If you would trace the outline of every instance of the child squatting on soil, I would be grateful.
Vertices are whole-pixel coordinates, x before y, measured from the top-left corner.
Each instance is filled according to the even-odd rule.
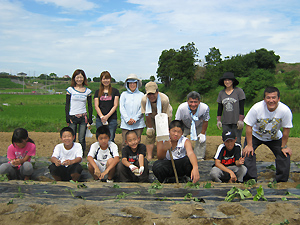
[[[110,140],[110,131],[107,125],[98,127],[96,131],[96,137],[97,141],[91,145],[90,150],[87,157],[88,165],[88,170],[95,180],[104,180],[107,174],[107,182],[113,182],[113,178],[115,173],[116,166],[119,161],[119,157],[118,148],[116,144]]]
[[[12,144],[8,148],[7,153],[7,157],[9,161],[8,163],[3,163],[0,167],[0,175],[6,174],[9,179],[20,179],[29,180],[33,172],[33,167],[30,161],[32,156],[36,155],[36,147],[34,143],[28,136],[28,131],[23,128],[17,128],[13,133],[12,140]]]
[[[146,146],[140,143],[140,139],[137,134],[136,130],[129,130],[125,135],[125,142],[127,145],[122,150],[122,161],[118,164],[117,168],[118,176],[121,182],[148,182],[149,175],[148,162],[146,158]]]
[[[210,173],[212,180],[216,182],[226,182],[233,183],[237,181],[241,183],[243,182],[243,177],[246,175],[247,169],[244,165],[245,158],[241,157],[242,148],[240,144],[236,143],[237,137],[233,130],[224,130],[222,134],[222,138],[224,143],[219,146],[216,153],[214,157],[215,161],[215,164],[212,169]]]
[[[80,143],[74,143],[75,135],[73,129],[69,127],[64,127],[60,132],[60,136],[62,143],[55,146],[51,159],[52,164],[49,167],[50,173],[56,181],[70,181],[68,180],[78,181],[80,177],[82,171],[82,167],[80,163],[82,159],[82,153],[83,155],[82,147]]]
[[[157,156],[158,160],[154,162],[153,167],[153,171],[154,175],[158,178],[159,182],[164,182],[166,178],[174,177],[175,176],[170,157],[168,149],[171,149],[172,154],[174,161],[178,177],[186,176],[191,178],[194,184],[198,181],[200,177],[198,167],[197,159],[192,147],[192,145],[189,139],[183,136],[184,128],[182,121],[177,120],[173,120],[169,125],[170,140],[166,141],[161,141],[157,142]]]

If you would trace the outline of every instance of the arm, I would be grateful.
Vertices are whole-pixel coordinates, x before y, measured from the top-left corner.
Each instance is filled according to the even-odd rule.
[[[171,142],[171,140],[167,141],[164,142],[162,141],[157,142],[157,159],[161,160],[165,158],[166,156],[166,154],[169,148],[170,149],[172,147]]]
[[[70,120],[69,110],[70,112],[70,102],[71,96],[68,92],[66,95],[66,103],[65,107],[66,121],[68,125],[71,121]]]
[[[291,128],[283,128],[282,144],[281,145],[282,149],[281,150],[286,157],[287,157],[287,154],[291,155],[290,156],[292,155],[292,151],[289,147],[283,148],[287,145],[290,129]]]
[[[51,157],[51,162],[55,164],[57,167],[61,165],[61,161],[59,160],[55,157]]]
[[[111,169],[115,167],[120,160],[119,161],[119,156],[115,156],[111,161],[103,173],[101,173],[100,178],[101,179],[103,179],[106,174],[108,174]]]
[[[100,170],[96,164],[92,156],[87,156],[87,160],[89,163],[94,169],[94,175],[95,175],[99,178],[101,174]]]
[[[10,160],[12,165],[16,166],[21,165],[25,162],[29,160],[31,157],[32,156],[27,155],[22,159],[12,159]]]
[[[102,120],[101,118],[102,122],[106,122],[110,117],[116,110],[118,106],[119,100],[119,96],[115,96],[114,100],[114,104],[110,111],[109,111],[107,115],[103,116]]]
[[[193,151],[191,141],[187,139],[185,142],[185,147],[187,154],[188,157],[193,167],[192,171],[191,172],[191,178],[193,181],[193,183],[196,183],[200,178],[198,166],[197,158]]]
[[[217,118],[217,126],[220,131],[222,128],[221,116],[222,114],[223,108],[223,104],[222,103],[218,103]]]
[[[147,116],[146,114],[146,124],[147,128],[153,128],[152,120],[151,119],[150,115]]]
[[[235,173],[231,170],[227,168],[227,167],[223,165],[219,159],[215,159],[215,166],[222,170],[223,171],[229,173],[231,178],[229,179],[232,181],[236,181],[237,179]]]
[[[93,123],[92,117],[93,113],[92,99],[92,95],[90,95],[87,97],[88,107],[88,111],[89,115],[88,119],[88,123],[91,124]]]
[[[144,168],[144,155],[143,154],[139,154],[139,160],[138,158],[139,164],[139,166],[142,167],[143,166]]]
[[[65,165],[71,165],[76,163],[80,163],[82,159],[81,157],[76,157],[75,159],[71,160],[65,160],[63,163],[63,165],[67,166]]]
[[[97,96],[95,99],[94,97],[94,102],[95,106],[94,106],[97,113],[100,118],[104,116],[103,115],[99,106],[99,99]]]
[[[202,127],[201,135],[202,134],[206,135],[205,134],[208,126],[208,121],[204,121]]]
[[[244,147],[243,152],[243,156],[250,156],[250,153],[253,157],[254,149],[253,151],[252,138],[252,126],[246,125],[246,135],[247,145]]]

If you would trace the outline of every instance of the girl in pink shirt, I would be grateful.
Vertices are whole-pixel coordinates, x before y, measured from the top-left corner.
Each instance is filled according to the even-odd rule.
[[[36,147],[33,141],[28,137],[28,133],[26,129],[22,128],[17,128],[14,132],[12,138],[12,144],[8,148],[7,153],[7,157],[9,161],[8,163],[3,163],[0,167],[0,174],[6,174],[9,179],[20,179],[29,180],[33,172],[33,167],[30,161],[32,156],[36,155]]]

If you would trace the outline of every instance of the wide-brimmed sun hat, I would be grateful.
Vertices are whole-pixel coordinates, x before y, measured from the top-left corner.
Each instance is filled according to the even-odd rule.
[[[125,86],[126,86],[127,81],[130,82],[129,80],[133,80],[131,81],[136,80],[137,82],[137,88],[140,88],[142,85],[142,81],[136,76],[138,75],[133,74],[129,74],[125,81]]]
[[[224,84],[224,80],[227,79],[229,79],[233,81],[233,86],[237,86],[239,83],[239,81],[235,79],[234,74],[231,72],[225,72],[223,75],[223,77],[219,79],[218,84],[222,86],[226,86]]]

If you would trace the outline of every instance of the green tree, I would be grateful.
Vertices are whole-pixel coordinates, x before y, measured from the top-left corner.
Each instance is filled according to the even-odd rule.
[[[255,51],[255,60],[257,67],[257,68],[266,69],[271,71],[275,71],[276,67],[276,65],[279,61],[280,57],[281,56],[275,55],[274,51],[269,51],[263,48],[260,49]]]
[[[153,76],[150,76],[150,79],[153,83],[155,80],[155,76],[151,75]]]
[[[206,64],[205,62],[206,67],[207,67],[214,66],[212,67],[216,66],[222,62],[222,57],[221,59],[222,53],[221,55],[220,50],[214,47],[212,48],[210,48],[210,52],[205,56]]]
[[[196,68],[196,64],[198,55],[198,50],[193,42],[186,45],[187,46],[183,46],[178,50],[172,49],[163,51],[159,59],[157,73],[157,78],[164,83],[165,87],[170,87],[173,80],[177,79],[181,80],[184,76],[191,84],[194,78]]]
[[[284,73],[283,80],[289,89],[299,89],[300,87],[300,72],[295,70],[292,71]]]
[[[250,101],[254,99],[257,95],[259,91],[260,90],[269,86],[274,86],[274,82],[275,78],[274,74],[267,70],[263,69],[258,69],[253,71],[246,81],[244,86],[243,89],[245,93],[246,97],[246,99]]]

